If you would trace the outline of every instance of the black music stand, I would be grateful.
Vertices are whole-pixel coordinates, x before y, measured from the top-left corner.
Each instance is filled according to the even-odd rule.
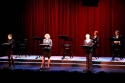
[[[90,52],[89,50],[90,50],[94,47],[92,46],[83,45],[80,47],[84,49],[89,51],[87,51],[88,57]],[[89,67],[91,66],[88,66],[87,65],[87,69],[83,70],[86,72],[91,71]],[[89,58],[87,64],[88,65],[89,65]]]
[[[24,54],[26,58],[28,51],[28,39],[24,38],[24,39],[19,40],[17,44],[19,56],[20,59],[23,53]],[[17,57],[18,56],[14,57],[17,58]],[[29,56],[30,58],[30,55]]]
[[[46,44],[39,44],[39,46],[43,48],[46,47],[50,47],[50,45]]]
[[[33,37],[34,40],[43,40],[45,38],[37,37]]]
[[[39,45],[42,49],[43,50],[43,54],[44,54],[44,50],[46,47],[50,47],[50,45],[46,44],[39,44]]]
[[[5,55],[8,56],[9,66],[11,65],[11,60],[13,65],[14,65],[14,61],[13,60],[10,56],[10,51],[13,51],[12,45],[9,43],[4,43],[2,44],[3,48],[1,49],[4,49]]]
[[[4,46],[6,50],[10,50],[12,47],[12,45],[8,43],[3,43],[2,46]]]
[[[43,50],[43,56],[44,54],[44,48],[49,47],[51,46],[47,44],[39,44],[39,45]],[[45,68],[45,61],[44,63],[44,70]]]
[[[61,39],[65,39],[64,40],[68,39],[68,36],[66,35],[59,35],[60,40]]]
[[[0,49],[3,53],[2,56],[8,56],[6,53],[6,51],[8,51],[12,49],[12,45],[11,45],[8,43],[5,43],[1,44],[1,49]]]
[[[83,45],[80,47],[86,50],[90,50],[94,47],[92,46]],[[89,52],[88,51],[88,53],[89,53]]]
[[[115,41],[121,41],[121,39],[113,38],[108,39],[112,42]]]
[[[92,46],[82,45],[81,47],[84,49],[92,49]]]
[[[61,42],[62,45],[64,45],[65,40],[68,39],[68,35],[59,35],[59,39],[63,40]],[[59,53],[62,57],[63,46],[62,46],[60,50],[60,53]]]
[[[39,37],[36,36],[32,38],[37,41],[37,44],[41,42],[44,38]],[[37,59],[41,57],[40,55],[36,55],[38,56],[34,59]],[[37,54],[39,51],[37,47],[37,49]]]

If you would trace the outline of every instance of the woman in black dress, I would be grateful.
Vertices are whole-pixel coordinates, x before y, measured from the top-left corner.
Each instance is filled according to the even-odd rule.
[[[42,59],[41,68],[43,68],[45,64],[44,65],[45,61],[45,57],[48,57],[48,68],[47,66],[48,70],[50,66],[50,60],[51,54],[52,40],[51,38],[50,40],[50,35],[49,34],[45,34],[44,38],[45,36],[45,39],[43,39],[43,44],[48,45],[50,46],[48,47],[44,47],[43,50],[43,55]]]

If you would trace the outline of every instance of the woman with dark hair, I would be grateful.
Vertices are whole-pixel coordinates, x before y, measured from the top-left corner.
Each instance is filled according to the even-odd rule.
[[[98,56],[97,49],[99,46],[99,40],[98,31],[94,31],[94,36],[92,38],[94,44],[93,47],[93,58],[94,56],[97,60],[99,57]]]

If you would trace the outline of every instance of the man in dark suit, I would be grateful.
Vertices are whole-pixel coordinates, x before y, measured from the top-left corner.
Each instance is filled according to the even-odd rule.
[[[11,46],[10,47],[6,52],[7,57],[8,56],[9,63],[9,67],[11,67],[11,65],[15,66],[14,65],[13,52],[13,48],[15,44],[15,42],[13,38],[12,39],[12,34],[8,34],[8,37],[7,44]]]
[[[113,54],[112,60],[113,62],[116,56],[118,56],[122,61],[123,57],[121,53],[121,49],[123,44],[122,39],[122,34],[121,36],[118,29],[117,31],[116,29],[115,34],[112,39],[112,42],[111,42]]]

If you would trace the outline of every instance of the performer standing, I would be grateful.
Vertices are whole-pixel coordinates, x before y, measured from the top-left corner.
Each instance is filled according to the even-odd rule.
[[[97,49],[99,45],[99,40],[98,31],[94,31],[94,36],[92,38],[94,44],[93,47],[93,57],[95,57],[96,59],[100,58],[96,56],[98,56],[97,51]]]
[[[51,54],[52,40],[51,38],[50,40],[50,35],[48,34],[46,34],[44,35],[45,39],[43,39],[43,44],[49,45],[49,47],[44,47],[43,50],[43,54],[42,58],[41,69],[45,68],[44,67],[45,61],[45,57],[48,57],[48,70],[50,66],[50,60]]]
[[[117,30],[116,29],[115,34],[112,39],[114,40],[112,42],[111,40],[113,54],[111,62],[112,61],[114,61],[115,57],[119,56],[120,60],[121,59],[122,61],[123,57],[121,53],[122,49],[121,51],[123,43],[122,40],[122,35],[121,35],[119,30]]]
[[[6,53],[8,57],[9,62],[9,66],[10,68],[12,64],[14,66],[13,51],[13,47],[14,49],[15,42],[12,36],[12,34],[8,34],[8,40],[7,41],[8,45],[12,46],[6,51]]]
[[[92,69],[92,61],[93,47],[93,41],[94,40],[90,39],[90,35],[88,34],[85,35],[86,39],[84,41],[84,45],[89,47],[91,48],[87,48],[85,49],[86,57],[86,69],[87,71],[91,71]]]

